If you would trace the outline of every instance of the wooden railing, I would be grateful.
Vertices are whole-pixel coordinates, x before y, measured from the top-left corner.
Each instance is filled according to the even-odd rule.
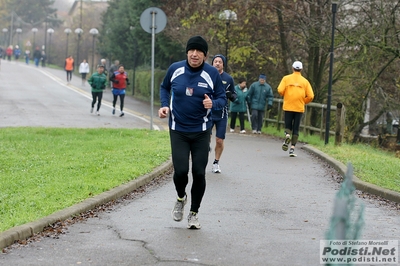
[[[305,135],[316,132],[319,134],[321,139],[324,139],[325,134],[326,122],[327,104],[322,104],[310,102],[312,103],[305,105],[305,111],[301,121],[300,129],[303,133]],[[345,125],[345,111],[344,106],[339,102],[336,107],[331,105],[331,114],[330,125],[334,125],[329,128],[335,128],[335,130],[330,130],[328,134],[335,136],[335,144],[339,145],[342,141]],[[274,98],[274,109],[277,105],[277,112],[278,113],[274,112],[275,116],[271,118],[271,112],[265,112],[264,122],[268,127],[268,124],[272,124],[276,126],[279,131],[283,125],[284,127],[284,113],[282,108],[283,104],[283,99]],[[317,113],[320,119],[311,123],[311,113],[312,108],[317,109]],[[317,126],[311,126],[314,125],[319,125]]]

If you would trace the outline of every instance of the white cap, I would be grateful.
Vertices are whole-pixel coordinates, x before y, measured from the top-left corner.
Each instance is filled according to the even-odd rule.
[[[298,70],[302,70],[303,66],[301,62],[299,61],[295,61],[292,66],[294,69]]]

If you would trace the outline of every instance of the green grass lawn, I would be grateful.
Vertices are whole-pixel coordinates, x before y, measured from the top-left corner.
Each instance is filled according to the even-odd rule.
[[[152,171],[170,158],[170,147],[168,131],[155,131],[135,129],[70,129],[48,128],[2,128],[0,136],[0,233],[12,227],[36,220],[127,182]],[[345,164],[349,162],[353,164],[356,176],[363,180],[395,191],[400,192],[400,163],[393,153],[387,152],[362,144],[354,145],[344,144],[338,147],[333,145],[333,140],[327,145],[317,136],[304,136],[300,135],[299,141],[306,142],[341,162]],[[278,131],[273,127],[264,127],[262,133],[282,137],[283,133]],[[249,134],[250,125],[246,121],[246,128]]]
[[[12,227],[26,223],[48,215],[127,182],[152,171],[156,167],[168,160],[170,156],[169,136],[167,131],[134,130],[124,129],[75,129],[41,128],[2,128],[0,136],[0,232]]]
[[[327,154],[346,165],[350,162],[353,166],[355,176],[362,180],[372,184],[395,191],[400,192],[400,159],[395,157],[394,152],[389,152],[364,144],[358,144],[352,145],[344,143],[339,146],[334,146],[334,137],[331,137],[329,142],[326,146],[324,141],[318,136],[305,136],[300,132],[299,141],[308,144]],[[274,127],[264,127],[262,132],[268,134],[284,138],[283,137],[283,130],[279,131]]]

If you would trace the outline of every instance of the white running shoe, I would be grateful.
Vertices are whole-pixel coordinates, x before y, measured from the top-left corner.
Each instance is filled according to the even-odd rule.
[[[290,143],[291,142],[291,138],[289,134],[286,134],[284,142],[282,145],[282,149],[283,151],[287,151]]]
[[[99,116],[100,116],[100,115],[99,111],[96,111],[96,115]]]
[[[184,206],[186,205],[187,199],[187,195],[185,195],[185,197],[181,200],[177,199],[177,200],[174,207],[172,211],[172,214],[173,220],[178,221],[182,221],[184,212]]]
[[[240,133],[241,134],[245,134],[247,132],[245,130],[241,130]]]
[[[188,216],[188,224],[187,228],[190,229],[200,229],[201,227],[201,226],[198,220],[197,213],[191,212],[190,213]]]
[[[221,173],[221,170],[219,164],[213,164],[212,169],[213,173]]]
[[[258,132],[256,130],[252,130],[252,133],[255,134]]]
[[[235,130],[234,129],[230,129],[230,133],[233,133]]]

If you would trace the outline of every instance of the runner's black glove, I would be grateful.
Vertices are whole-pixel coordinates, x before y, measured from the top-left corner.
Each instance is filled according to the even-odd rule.
[[[228,90],[227,92],[226,90],[226,97],[229,99],[231,99],[232,95],[232,92]]]

